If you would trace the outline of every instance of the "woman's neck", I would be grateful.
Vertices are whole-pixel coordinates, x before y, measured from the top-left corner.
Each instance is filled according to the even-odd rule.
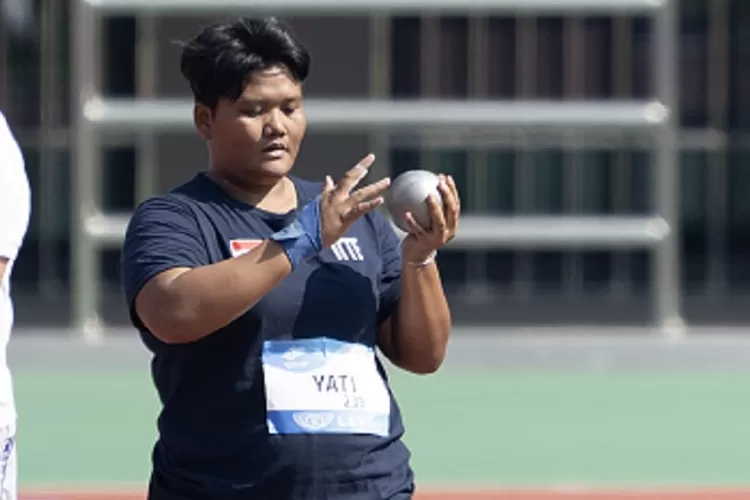
[[[231,179],[213,170],[209,170],[207,176],[230,196],[236,200],[249,204],[263,210],[274,213],[285,213],[297,208],[297,193],[293,182],[286,176],[280,178],[273,183],[263,184],[251,184]]]

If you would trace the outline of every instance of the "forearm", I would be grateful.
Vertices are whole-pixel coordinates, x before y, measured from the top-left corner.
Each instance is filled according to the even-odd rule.
[[[186,343],[200,339],[229,324],[251,308],[289,274],[292,268],[290,262],[281,246],[275,242],[265,241],[248,253],[242,256],[183,272],[161,286],[161,299],[150,304],[142,303],[137,305],[146,310],[151,309],[151,314],[144,315],[152,319],[151,324],[145,321],[150,330],[161,339],[171,343]]]
[[[416,373],[431,373],[437,370],[444,360],[451,326],[451,313],[443,289],[438,268],[434,262],[422,267],[416,267],[404,262],[401,278],[401,294],[394,326],[394,344],[400,366]]]

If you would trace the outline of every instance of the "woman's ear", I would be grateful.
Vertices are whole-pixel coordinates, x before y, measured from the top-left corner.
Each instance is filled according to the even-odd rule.
[[[194,107],[194,124],[200,136],[205,140],[210,140],[212,136],[212,111],[205,105],[197,102]]]

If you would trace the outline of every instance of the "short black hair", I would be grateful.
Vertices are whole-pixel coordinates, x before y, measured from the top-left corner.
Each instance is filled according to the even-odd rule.
[[[276,66],[284,66],[297,81],[302,82],[308,77],[310,65],[310,56],[306,48],[296,37],[290,28],[274,17],[264,18],[240,18],[233,22],[214,24],[205,28],[194,38],[184,45],[181,58],[181,73],[189,82],[195,101],[214,109],[222,98],[234,101],[241,95],[250,74]]]

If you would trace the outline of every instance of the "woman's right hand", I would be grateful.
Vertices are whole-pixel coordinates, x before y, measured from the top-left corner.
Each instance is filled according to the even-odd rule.
[[[358,218],[383,204],[384,199],[381,195],[390,187],[390,178],[386,177],[370,185],[354,190],[358,184],[367,174],[375,159],[374,154],[369,154],[346,173],[336,185],[330,176],[326,176],[326,183],[320,199],[320,221],[322,245],[327,248],[343,236]]]

